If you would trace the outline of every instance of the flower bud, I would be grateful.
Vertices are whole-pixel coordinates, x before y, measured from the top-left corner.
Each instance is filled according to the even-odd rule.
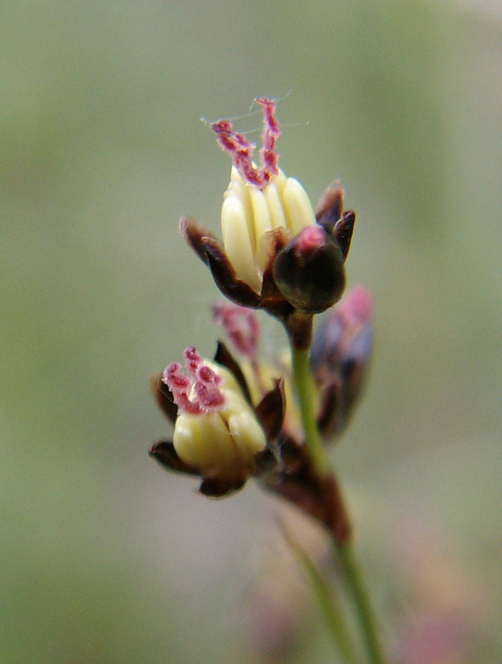
[[[337,302],[340,298],[345,286],[344,258],[341,249],[334,239],[319,225],[305,227],[284,249],[277,254],[273,267],[273,275],[278,288],[288,301],[301,311],[312,313],[318,313],[324,311]]]
[[[320,408],[318,418],[318,425],[324,437],[328,438],[341,432],[345,426],[364,385],[372,347],[373,328],[371,323],[372,303],[369,293],[360,286],[352,289],[328,314],[317,328],[314,337],[310,357],[311,370],[319,391]]]

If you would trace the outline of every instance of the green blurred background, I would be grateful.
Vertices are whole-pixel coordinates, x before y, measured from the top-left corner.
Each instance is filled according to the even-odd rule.
[[[360,553],[391,644],[401,637],[401,620],[414,600],[413,577],[403,572],[428,538],[437,538],[455,564],[447,592],[473,587],[461,601],[472,620],[477,651],[459,662],[500,662],[501,504],[502,262],[500,256],[502,240],[502,5],[496,1],[349,0],[300,2],[45,1],[0,2],[1,336],[2,380],[0,394],[1,585],[0,662],[8,664],[226,663],[259,661],[240,611],[242,595],[252,581],[248,553],[271,524],[276,504],[252,484],[234,498],[214,503],[197,496],[193,479],[169,475],[146,456],[149,444],[171,433],[150,396],[147,379],[193,343],[206,355],[213,353],[217,332],[210,323],[209,305],[218,294],[205,269],[176,232],[179,215],[190,214],[215,232],[230,166],[201,117],[211,120],[246,113],[255,95],[286,96],[277,109],[284,128],[279,147],[282,169],[301,180],[314,202],[331,179],[342,178],[348,206],[357,210],[358,222],[348,265],[350,283],[366,283],[375,299],[376,347],[370,383],[357,417],[333,456],[354,508]],[[328,657],[321,627],[288,661],[325,662]],[[259,115],[239,121],[239,129],[257,129]],[[428,598],[418,598],[425,615]]]

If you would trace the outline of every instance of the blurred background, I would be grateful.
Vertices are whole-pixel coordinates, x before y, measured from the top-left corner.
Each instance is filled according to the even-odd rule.
[[[231,499],[211,502],[197,495],[195,480],[168,474],[146,455],[150,444],[172,433],[149,394],[148,378],[193,344],[205,355],[213,354],[218,332],[210,322],[209,305],[219,295],[205,268],[177,234],[178,217],[188,213],[216,233],[230,165],[203,121],[246,114],[255,95],[279,96],[281,168],[301,181],[314,202],[336,176],[345,184],[347,206],[357,210],[358,220],[348,264],[349,282],[366,284],[375,300],[376,346],[370,381],[359,411],[333,457],[355,517],[358,549],[394,660],[430,664],[501,661],[501,511],[502,241],[502,5],[496,0],[313,0],[309,2],[224,2],[3,0],[0,4],[1,385],[0,390],[1,585],[0,662],[8,664],[168,664],[333,661],[317,608],[288,595],[275,575],[274,599],[284,598],[284,613],[270,618],[270,635],[256,628],[260,593],[252,590],[265,581],[266,557],[281,558],[266,543],[280,505],[252,483]],[[260,128],[259,114],[237,121],[239,130]],[[310,609],[296,616],[299,604]]]

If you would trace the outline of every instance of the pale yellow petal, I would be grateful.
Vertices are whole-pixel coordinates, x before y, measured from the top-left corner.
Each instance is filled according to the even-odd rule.
[[[253,253],[255,252],[256,242],[253,218],[253,211],[250,196],[249,186],[248,186],[240,179],[238,180],[231,180],[227,189],[224,195],[224,199],[232,195],[236,196],[240,201],[243,207],[249,232],[250,241]]]
[[[261,239],[266,232],[272,229],[272,223],[266,199],[264,193],[255,187],[250,187],[250,195],[253,214],[256,244],[256,256],[258,264],[263,271],[267,262],[268,256],[261,243]]]
[[[282,192],[287,181],[287,177],[281,169],[279,169],[278,174],[271,178],[270,182],[274,184],[280,196],[282,196]]]
[[[271,182],[265,187],[264,192],[271,220],[272,228],[286,227],[286,221],[281,200],[275,183]]]
[[[232,474],[239,467],[240,463],[239,455],[232,437],[229,432],[227,425],[226,420],[223,416],[224,411],[216,413],[212,413],[207,421],[208,426],[200,434],[204,436],[204,444],[207,449],[207,456],[208,462],[207,469],[211,469],[219,474],[224,475]]]
[[[300,183],[295,178],[288,178],[284,187],[283,194],[283,200],[289,229],[294,236],[300,232],[304,227],[316,223],[315,215],[311,204],[307,194]]]
[[[173,439],[173,444],[180,459],[192,465],[203,473],[209,470],[225,475],[229,474],[239,463],[239,455],[236,450],[236,446],[225,422],[219,413],[210,413],[194,415],[187,413],[180,413],[177,419]]]
[[[258,293],[261,288],[261,280],[256,267],[253,248],[250,235],[250,230],[242,201],[235,195],[228,195],[223,202],[221,217],[221,224],[224,248],[229,259],[236,272],[238,278],[244,281]]]
[[[263,450],[266,445],[266,441],[265,434],[252,413],[242,412],[231,414],[228,420],[228,427],[242,459],[248,464],[252,466],[255,454]]]
[[[231,182],[237,182],[243,184],[244,182],[238,170],[235,166],[232,166],[231,169],[231,179],[230,177]]]
[[[173,444],[177,454],[181,460],[198,468],[202,468],[207,464],[208,458],[201,439],[198,424],[198,420],[201,416],[181,412],[176,421],[173,439]]]

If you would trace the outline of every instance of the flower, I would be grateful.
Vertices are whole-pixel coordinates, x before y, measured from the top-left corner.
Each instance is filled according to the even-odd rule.
[[[250,476],[256,476],[265,488],[281,496],[324,524],[338,541],[347,541],[352,533],[335,476],[319,477],[311,462],[301,431],[295,424],[296,405],[291,389],[287,387],[288,377],[287,362],[281,365],[285,376],[278,379],[279,366],[260,363],[257,356],[258,325],[251,311],[230,305],[216,305],[213,310],[215,317],[224,327],[242,358],[242,368],[224,344],[220,341],[213,361],[203,360],[193,346],[184,351],[186,375],[178,363],[172,363],[160,374],[152,378],[151,385],[158,404],[170,421],[174,423],[173,441],[161,440],[152,446],[149,453],[165,468],[178,472],[202,477],[199,493],[212,498],[223,497],[241,488]],[[286,410],[286,397],[290,403]]]
[[[337,182],[325,192],[315,212],[302,185],[278,169],[278,155],[275,149],[275,143],[280,134],[273,101],[265,97],[256,100],[263,110],[263,133],[259,167],[252,160],[254,146],[242,134],[235,132],[230,121],[220,120],[212,125],[221,147],[231,155],[233,163],[230,182],[224,196],[221,214],[223,244],[188,217],[181,220],[180,229],[186,240],[210,269],[217,285],[226,297],[243,306],[263,309],[287,323],[292,316],[322,312],[339,300],[345,287],[344,263],[348,254],[355,218],[354,211],[343,211],[343,191]]]
[[[317,424],[322,435],[326,440],[340,434],[345,427],[364,386],[372,348],[373,327],[371,319],[373,305],[370,295],[361,285],[350,290],[337,305],[330,310],[315,331],[310,354],[311,372],[318,389],[318,407]]]
[[[235,379],[228,370],[208,362],[203,362],[193,346],[185,350],[185,357],[189,378],[181,373],[179,364],[175,363],[168,366],[163,373],[162,381],[172,392],[174,402],[181,411],[176,421],[173,444],[177,454],[186,463],[198,467],[202,474],[212,473],[231,476],[238,469],[252,470],[254,455],[266,447],[265,435],[251,407],[245,398]]]
[[[216,362],[204,361],[193,346],[185,349],[184,356],[187,373],[183,373],[179,363],[171,363],[153,382],[153,388],[159,404],[165,413],[174,423],[173,442],[161,441],[151,448],[150,454],[165,466],[173,470],[203,476],[200,492],[212,497],[220,497],[243,486],[248,476],[264,471],[274,460],[273,442],[281,430],[284,410],[283,386],[278,380],[273,389],[267,393],[255,408],[250,402],[248,389],[238,366],[224,346],[220,344]]]

